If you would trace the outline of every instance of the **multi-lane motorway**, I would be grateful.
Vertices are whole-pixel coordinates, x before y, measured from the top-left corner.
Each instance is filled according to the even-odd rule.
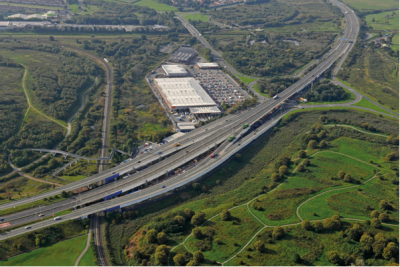
[[[143,183],[143,179],[148,179],[149,172],[155,178],[162,169],[171,170],[175,168],[185,159],[193,158],[202,153],[213,148],[217,144],[223,142],[232,132],[236,136],[240,135],[242,125],[254,123],[273,111],[287,100],[312,82],[325,71],[344,53],[348,52],[351,47],[348,41],[340,40],[333,52],[319,63],[317,67],[297,82],[279,94],[278,99],[267,101],[251,110],[235,115],[228,116],[195,130],[177,141],[183,144],[176,148],[173,143],[163,147],[160,155],[155,151],[150,154],[142,155],[134,160],[83,180],[35,197],[1,205],[0,209],[8,208],[27,203],[52,195],[59,194],[64,190],[71,190],[99,181],[104,180],[117,174],[123,174],[134,171],[159,161],[159,163],[151,166],[145,171],[140,172],[114,183],[99,187],[98,191],[90,190],[86,196],[82,194],[83,200],[76,199],[69,199],[70,205],[79,200],[79,204],[88,203],[92,201],[122,190],[128,187],[133,187]],[[72,219],[116,207],[122,207],[142,202],[177,189],[199,178],[218,167],[264,132],[274,125],[278,121],[280,116],[275,116],[258,129],[258,133],[249,135],[239,141],[241,145],[231,144],[224,144],[224,153],[213,159],[207,158],[200,165],[181,175],[166,180],[159,184],[154,185],[135,193],[91,205],[63,216],[62,220]],[[346,27],[343,38],[354,40],[358,33],[358,23],[357,18],[347,6],[341,4],[337,4],[346,17]],[[2,234],[0,239],[4,239],[57,223],[53,220],[45,220],[39,223],[33,224],[30,229],[21,228]],[[172,155],[161,161],[161,156]],[[199,33],[196,37],[203,39]],[[13,215],[16,220],[19,215]],[[27,213],[18,213],[22,215]]]

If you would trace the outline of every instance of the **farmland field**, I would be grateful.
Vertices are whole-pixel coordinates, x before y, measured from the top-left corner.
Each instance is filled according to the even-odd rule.
[[[209,15],[205,15],[198,13],[194,13],[196,14],[189,14],[184,16],[184,19],[188,21],[189,20],[193,20],[206,22],[210,21],[208,19]]]

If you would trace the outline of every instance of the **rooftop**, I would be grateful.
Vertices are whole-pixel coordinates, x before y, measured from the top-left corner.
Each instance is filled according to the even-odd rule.
[[[195,106],[212,106],[216,105],[216,104],[200,85],[198,81],[193,78],[163,78],[154,80],[162,92],[166,97],[168,101],[171,106],[188,106],[186,107]]]
[[[163,70],[165,71],[167,75],[180,74],[188,75],[187,74],[187,72],[185,68],[184,68],[180,65],[162,65]]]
[[[195,65],[198,65],[200,67],[219,67],[218,63],[198,63]]]

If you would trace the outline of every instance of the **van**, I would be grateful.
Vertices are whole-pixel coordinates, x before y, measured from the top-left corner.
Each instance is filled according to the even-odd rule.
[[[53,219],[55,220],[60,220],[61,218],[62,217],[58,216]]]
[[[25,229],[30,229],[32,227],[30,226],[26,226]]]

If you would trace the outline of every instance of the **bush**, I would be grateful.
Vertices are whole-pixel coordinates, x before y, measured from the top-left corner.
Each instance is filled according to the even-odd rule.
[[[340,221],[339,220],[335,220],[330,218],[326,218],[328,219],[325,219],[323,224],[324,228],[332,230],[336,230],[340,229],[341,225]]]
[[[374,242],[374,238],[369,235],[366,233],[365,233],[361,236],[360,241],[360,243],[364,246],[371,246]]]
[[[261,253],[263,253],[265,250],[265,244],[263,242],[259,241],[257,241],[256,243],[255,241],[254,248],[254,249]]]
[[[157,239],[158,244],[165,244],[168,240],[167,236],[164,232],[160,232],[159,234],[158,232]]]
[[[193,229],[192,232],[195,238],[197,239],[201,239],[203,235],[203,234],[200,228],[197,227]]]
[[[284,229],[282,227],[278,226],[274,228],[272,233],[272,237],[277,240],[278,239],[282,237],[283,237],[284,233]]]
[[[377,218],[373,218],[371,221],[371,226],[375,228],[380,228],[381,226],[381,221]]]
[[[157,236],[158,232],[154,229],[149,230],[146,234],[146,238],[148,243],[156,243],[157,241]]]
[[[299,172],[303,172],[305,169],[304,165],[303,164],[299,164],[301,165],[298,165],[297,169]]]
[[[223,221],[227,221],[231,220],[231,216],[230,211],[226,210],[223,210],[221,214],[221,217]]]
[[[304,220],[301,225],[302,225],[303,229],[308,230],[310,230],[312,228],[311,224],[309,220]]]
[[[199,225],[201,225],[205,220],[205,214],[201,212],[198,212],[200,213],[194,215],[191,220],[191,223],[198,226]]]
[[[337,176],[339,179],[343,179],[345,175],[345,172],[341,170],[341,171],[338,172]]]
[[[380,214],[379,211],[375,210],[374,210],[370,213],[370,217],[373,218],[378,218]]]
[[[323,230],[323,225],[321,221],[314,221],[312,225],[316,232],[319,232]]]
[[[331,251],[327,253],[327,257],[328,261],[332,263],[333,264],[338,264],[340,260],[340,256],[338,252],[334,251]]]
[[[294,253],[292,256],[292,261],[295,263],[300,263],[301,262],[301,258],[298,253]]]
[[[277,173],[273,173],[271,177],[271,179],[275,182],[279,181],[280,179],[280,175]]]
[[[193,256],[193,258],[195,262],[200,263],[204,261],[204,256],[202,252],[200,251],[196,251]]]
[[[304,150],[300,150],[298,154],[299,157],[302,158],[306,158],[306,156],[307,156],[305,151]]]
[[[379,206],[381,209],[386,210],[390,210],[391,206],[390,205],[386,200],[382,200],[381,202],[380,200]]]
[[[288,167],[284,165],[283,165],[279,167],[279,174],[282,176],[286,174],[287,172],[288,174]]]
[[[196,213],[192,210],[188,208],[187,208],[183,210],[184,216],[185,216],[187,220],[191,220],[192,218],[195,214]]]
[[[183,216],[179,216],[179,215],[174,218],[175,220],[179,225],[184,227],[186,222],[185,218]]]
[[[183,254],[178,254],[174,256],[173,260],[176,266],[184,266],[186,263],[185,255]]]
[[[309,149],[315,149],[316,148],[318,144],[316,140],[310,140],[307,146]]]
[[[381,213],[378,218],[381,222],[385,222],[389,221],[389,215],[386,213]]]
[[[308,166],[312,163],[311,162],[309,159],[305,159],[302,164],[306,165],[304,166]]]

